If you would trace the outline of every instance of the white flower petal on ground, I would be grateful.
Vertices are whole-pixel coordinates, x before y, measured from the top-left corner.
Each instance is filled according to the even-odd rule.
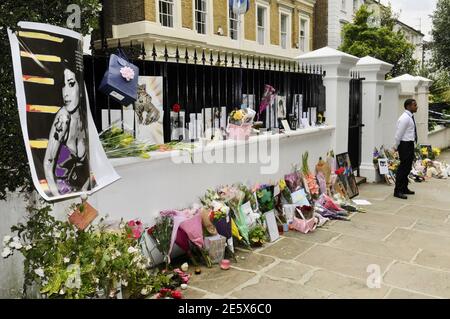
[[[12,255],[12,252],[10,248],[9,247],[5,247],[3,250],[2,254],[1,254],[3,258],[7,258],[11,253]]]

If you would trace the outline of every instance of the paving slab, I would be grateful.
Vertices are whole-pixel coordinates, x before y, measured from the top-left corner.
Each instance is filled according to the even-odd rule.
[[[261,254],[267,255],[282,259],[293,259],[313,246],[314,244],[297,239],[293,238],[280,238],[277,242],[270,246],[259,251],[260,255]]]
[[[355,221],[343,221],[334,224],[328,228],[332,231],[345,234],[350,235],[361,238],[376,240],[381,240],[389,234],[395,229],[395,226],[378,224],[363,220],[359,220]]]
[[[365,222],[369,222],[383,225],[387,226],[402,227],[410,227],[416,222],[416,218],[412,217],[391,214],[381,213],[369,212],[367,213],[359,213],[353,216],[351,219],[354,222],[362,221]]]
[[[231,291],[235,288],[251,279],[251,278],[255,277],[255,273],[244,271],[237,270],[232,268],[228,270],[223,270],[216,266],[210,269],[203,267],[200,275],[192,275],[189,285],[217,294],[224,295]]]
[[[369,265],[379,265],[381,272],[384,272],[388,265],[393,262],[393,258],[387,258],[378,256],[362,254],[357,252],[342,249],[335,247],[330,247],[321,245],[317,245],[307,252],[296,259],[298,261],[304,264],[328,270],[346,275],[365,280],[370,274],[367,270]]]
[[[259,271],[273,263],[275,259],[271,257],[259,254],[254,253],[250,251],[237,250],[235,254],[236,256],[237,262],[232,261],[232,266],[242,269],[250,270],[255,271]]]
[[[448,249],[446,254],[443,249],[443,252],[438,253],[426,250],[422,250],[417,256],[414,260],[414,263],[425,266],[446,271],[450,271],[450,252]]]
[[[383,285],[378,288],[369,288],[366,281],[358,279],[352,278],[321,270],[317,270],[312,276],[304,285],[331,292],[343,298],[376,299],[381,299],[389,292],[389,288]]]
[[[239,291],[232,293],[233,297],[241,298],[264,299],[270,298],[277,299],[308,299],[325,298],[332,297],[330,293],[325,292],[309,287],[294,283],[288,284],[284,281],[276,280],[266,277],[261,277],[258,283],[243,288]]]
[[[387,243],[379,241],[359,238],[352,236],[347,235],[343,235],[329,244],[330,246],[361,253],[379,256],[386,257],[397,260],[409,261],[416,255],[419,250],[418,248],[413,247],[405,245],[394,245]]]
[[[300,282],[304,276],[310,272],[314,269],[313,267],[301,264],[297,262],[288,262],[282,261],[278,264],[277,264],[264,272],[271,277],[275,277],[283,279],[286,279],[298,282]]]
[[[419,248],[437,253],[440,253],[444,251],[448,251],[450,244],[450,237],[444,236],[414,230],[404,229],[399,228],[394,231],[386,240],[385,242],[392,245],[406,246],[410,247]]]
[[[416,230],[427,232],[434,234],[445,236],[450,236],[450,226],[449,222],[445,223],[441,221],[428,220],[422,219],[423,220],[418,220],[416,224],[414,225],[413,229]]]
[[[450,215],[450,211],[425,206],[413,205],[409,205],[400,209],[396,214],[400,216],[405,216],[414,218],[418,219],[429,220],[444,222]]]
[[[386,299],[437,299],[434,297],[428,296],[426,295],[408,291],[406,290],[394,288],[389,293],[386,297]]]
[[[385,275],[383,282],[386,284],[425,294],[437,297],[450,298],[450,272],[437,271],[419,266],[402,263],[399,263],[392,265]]]
[[[307,234],[305,234],[295,231],[289,231],[283,234],[284,237],[295,238],[308,242],[317,243],[326,243],[341,235],[340,233],[335,232],[328,230],[330,224],[325,224],[326,229],[322,228],[318,228],[314,231]]]

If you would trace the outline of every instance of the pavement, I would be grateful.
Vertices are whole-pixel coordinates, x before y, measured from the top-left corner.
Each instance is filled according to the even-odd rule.
[[[410,195],[406,201],[392,197],[393,187],[383,184],[360,184],[360,198],[371,201],[372,206],[365,206],[367,213],[354,213],[350,222],[340,221],[332,221],[309,235],[291,231],[286,233],[277,241],[252,251],[237,249],[237,263],[232,263],[231,270],[222,270],[216,265],[210,269],[203,267],[201,275],[193,275],[188,288],[184,293],[187,299],[213,298],[263,298],[286,299],[321,298],[388,298],[392,299],[415,298],[450,298],[450,179],[432,179],[422,183],[415,183],[409,187],[416,191],[416,195]],[[439,159],[450,163],[450,152],[444,152]]]

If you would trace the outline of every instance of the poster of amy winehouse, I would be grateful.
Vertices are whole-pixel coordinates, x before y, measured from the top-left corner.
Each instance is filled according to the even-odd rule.
[[[83,75],[82,36],[70,30],[44,24],[21,22],[15,32],[9,32],[14,68],[17,100],[23,135],[35,187],[46,200],[53,200],[92,192],[119,178],[113,168],[109,165],[95,130],[91,116],[85,91]],[[96,162],[100,159],[105,161],[106,167],[96,172],[98,164],[91,161],[92,156]]]

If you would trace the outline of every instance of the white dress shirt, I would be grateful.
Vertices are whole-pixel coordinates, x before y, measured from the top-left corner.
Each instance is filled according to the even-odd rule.
[[[415,122],[413,119],[413,114],[408,110],[406,110],[399,118],[397,123],[397,127],[395,137],[395,147],[397,148],[401,141],[415,141],[416,131]]]

